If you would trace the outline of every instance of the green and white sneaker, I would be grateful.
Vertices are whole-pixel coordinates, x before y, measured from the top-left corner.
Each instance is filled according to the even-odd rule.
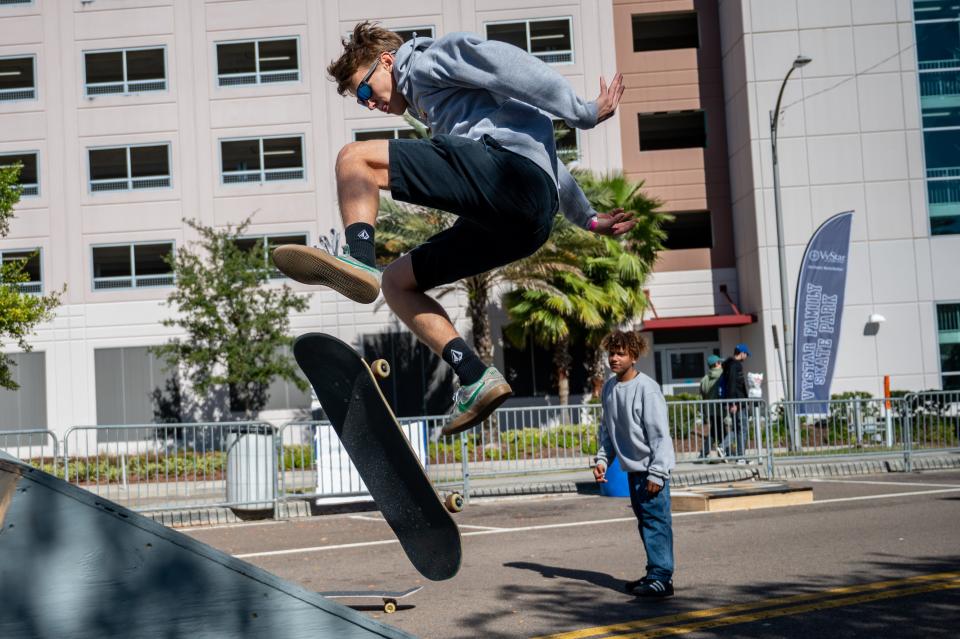
[[[491,366],[486,369],[481,379],[472,384],[460,387],[455,394],[453,406],[449,416],[449,422],[442,428],[442,435],[448,435],[455,434],[468,429],[480,423],[486,418],[509,397],[513,394],[510,386],[502,375],[496,368]]]
[[[354,301],[361,303],[373,303],[379,295],[381,283],[381,271],[350,257],[346,246],[342,255],[336,256],[321,248],[298,245],[280,245],[272,251],[273,262],[282,273],[299,282],[314,285],[325,285]]]

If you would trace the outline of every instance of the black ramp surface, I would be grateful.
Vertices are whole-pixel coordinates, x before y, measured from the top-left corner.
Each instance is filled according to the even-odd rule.
[[[367,366],[355,350],[337,338],[322,333],[311,333],[298,337],[293,348],[295,357],[316,392],[319,401],[382,514],[397,536],[409,559],[421,574],[432,580],[450,579],[458,571],[461,559],[460,531],[439,499],[409,443],[397,424]]]
[[[99,639],[115,637],[213,639],[259,638],[286,639],[405,637],[412,636],[378,622],[124,508],[6,456],[0,455],[0,637],[21,639]],[[317,572],[323,574],[323,565],[318,558]]]

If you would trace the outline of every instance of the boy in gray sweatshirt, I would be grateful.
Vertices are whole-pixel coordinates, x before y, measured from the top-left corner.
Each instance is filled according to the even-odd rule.
[[[457,433],[481,422],[513,392],[500,372],[485,365],[456,331],[444,309],[425,291],[510,263],[533,253],[548,239],[557,210],[586,231],[615,236],[629,231],[636,222],[622,210],[597,214],[557,156],[550,113],[576,128],[589,129],[614,115],[624,89],[619,73],[608,87],[601,77],[598,99],[588,103],[576,95],[565,78],[547,64],[515,46],[466,33],[450,33],[438,39],[416,37],[404,43],[398,34],[366,22],[356,25],[351,38],[343,41],[344,53],[327,68],[341,95],[352,94],[363,108],[398,115],[408,112],[432,130],[430,140],[372,140],[347,144],[336,160],[337,192],[348,254],[334,256],[319,248],[290,245],[275,248],[272,259],[280,270],[299,282],[327,286],[362,304],[374,302],[382,289],[388,306],[423,342],[452,366],[461,383],[444,434]],[[390,264],[381,275],[375,264],[374,231],[381,189],[390,189],[393,199],[448,211],[460,216],[455,224]]]
[[[647,344],[638,333],[615,331],[604,338],[602,346],[608,353],[608,362],[614,375],[604,385],[602,391],[602,419],[599,431],[599,443],[594,475],[597,482],[604,482],[609,461],[616,455],[623,470],[627,472],[631,504],[638,521],[638,527],[647,558],[646,575],[641,579],[625,583],[626,591],[638,597],[661,598],[672,596],[674,592],[672,581],[674,567],[672,526],[669,475],[675,464],[675,455],[669,430],[666,403],[659,385],[651,378],[636,370],[635,363],[647,350]]]

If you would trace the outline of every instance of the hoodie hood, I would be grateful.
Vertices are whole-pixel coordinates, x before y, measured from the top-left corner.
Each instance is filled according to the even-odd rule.
[[[430,47],[434,42],[434,38],[424,37],[418,37],[415,33],[414,36],[400,47],[395,54],[395,64],[393,73],[397,82],[397,87],[409,105],[414,105],[413,87],[411,81],[411,72],[420,53]],[[415,108],[409,108],[409,112],[420,121],[421,115]]]

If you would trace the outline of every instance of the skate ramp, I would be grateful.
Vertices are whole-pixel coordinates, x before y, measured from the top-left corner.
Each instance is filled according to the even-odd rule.
[[[269,639],[407,637],[413,636],[390,627],[135,513],[0,453],[0,636],[39,639],[69,637],[76,639],[133,636],[146,639],[265,638]],[[323,573],[323,565],[318,561],[317,571]]]

